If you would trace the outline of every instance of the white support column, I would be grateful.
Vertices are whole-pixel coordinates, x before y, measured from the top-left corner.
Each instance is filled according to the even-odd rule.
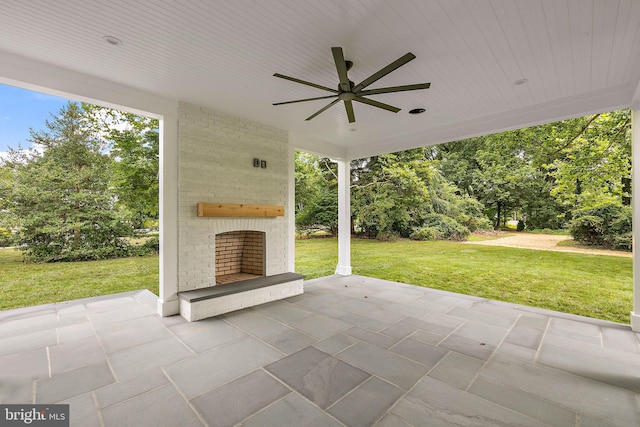
[[[288,195],[288,201],[285,209],[285,213],[288,223],[288,272],[295,272],[295,202],[295,148],[290,139],[289,138],[288,161],[288,174],[289,172],[288,183],[289,188]]]
[[[177,277],[178,273],[178,130],[177,107],[172,115],[165,115],[160,122],[160,180],[159,197],[160,225],[160,281],[159,286],[158,313],[162,316],[168,316],[179,314],[178,285]]]
[[[633,311],[631,314],[631,326],[633,331],[640,332],[640,248],[636,245],[640,244],[640,108],[632,108],[632,197],[633,219]]]
[[[350,196],[350,162],[347,160],[336,160],[338,167],[338,263],[335,273],[344,276],[351,275],[352,271],[350,258],[351,250],[350,242],[351,234]]]

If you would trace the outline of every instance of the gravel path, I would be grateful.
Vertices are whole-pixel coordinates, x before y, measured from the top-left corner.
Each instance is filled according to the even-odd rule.
[[[521,248],[539,250],[548,250],[562,252],[569,252],[590,254],[599,255],[607,255],[627,257],[632,257],[632,253],[628,252],[593,249],[578,248],[565,246],[558,246],[558,242],[570,239],[570,236],[564,236],[540,234],[519,233],[517,234],[492,240],[465,242],[468,244],[472,244],[492,246],[499,246]]]

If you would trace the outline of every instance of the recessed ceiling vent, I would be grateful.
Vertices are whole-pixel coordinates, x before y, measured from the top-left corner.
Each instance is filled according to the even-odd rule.
[[[116,37],[106,35],[108,36],[103,36],[103,39],[109,44],[113,46],[120,46],[123,44],[121,40]]]

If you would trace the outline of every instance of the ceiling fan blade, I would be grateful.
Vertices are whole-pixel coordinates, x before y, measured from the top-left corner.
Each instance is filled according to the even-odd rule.
[[[354,123],[355,121],[355,116],[352,101],[350,100],[345,100],[344,102],[349,122],[350,123]]]
[[[351,91],[349,80],[347,74],[347,69],[346,64],[341,47],[332,47],[331,49],[333,54],[334,60],[339,78],[342,91],[347,92]]]
[[[357,85],[353,88],[352,92],[356,93],[383,77],[405,64],[412,60],[416,58],[415,55],[409,52],[397,60],[388,65],[372,75]]]
[[[366,96],[370,95],[387,93],[396,92],[418,90],[423,89],[427,89],[430,87],[430,83],[421,83],[423,84],[418,84],[398,86],[365,90],[358,92],[358,95]]]
[[[313,87],[323,90],[329,91],[334,93],[338,93],[338,91],[324,86],[309,82],[305,81],[295,78],[287,76],[277,73],[276,72],[273,76],[287,80],[302,84]]]
[[[296,103],[310,101],[316,100],[333,98],[337,96],[338,95],[331,95],[327,96],[317,97],[304,99],[289,101],[274,103],[271,105],[282,105]]]
[[[314,118],[337,103],[341,100],[337,99],[324,107],[304,120],[308,121]]]
[[[400,111],[401,109],[390,105],[369,99],[358,96],[354,98],[354,101],[357,101],[363,103],[380,108],[396,113]]]

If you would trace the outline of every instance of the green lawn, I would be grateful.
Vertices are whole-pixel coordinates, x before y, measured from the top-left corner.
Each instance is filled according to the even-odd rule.
[[[352,262],[354,273],[438,289],[620,322],[628,324],[632,305],[632,259],[626,258],[472,245],[450,242],[421,242],[401,240],[393,242],[381,242],[373,240],[352,240]],[[89,262],[42,264],[23,264],[20,252],[9,249],[0,249],[0,310],[114,293],[145,288],[158,294],[158,256],[153,256]],[[333,274],[337,261],[337,240],[330,238],[296,241],[296,271],[306,275],[308,279]]]
[[[159,286],[159,256],[151,256],[119,259],[113,260],[41,264],[23,264],[21,252],[13,249],[0,249],[0,310],[57,302],[141,289],[148,289],[157,295]]]
[[[354,273],[384,279],[537,307],[625,323],[629,323],[632,306],[632,260],[627,258],[472,245],[450,242],[422,242],[401,240],[393,242],[381,242],[373,240],[352,240],[352,264]],[[333,274],[337,261],[337,243],[335,239],[297,240],[296,249],[296,271],[310,278]]]

